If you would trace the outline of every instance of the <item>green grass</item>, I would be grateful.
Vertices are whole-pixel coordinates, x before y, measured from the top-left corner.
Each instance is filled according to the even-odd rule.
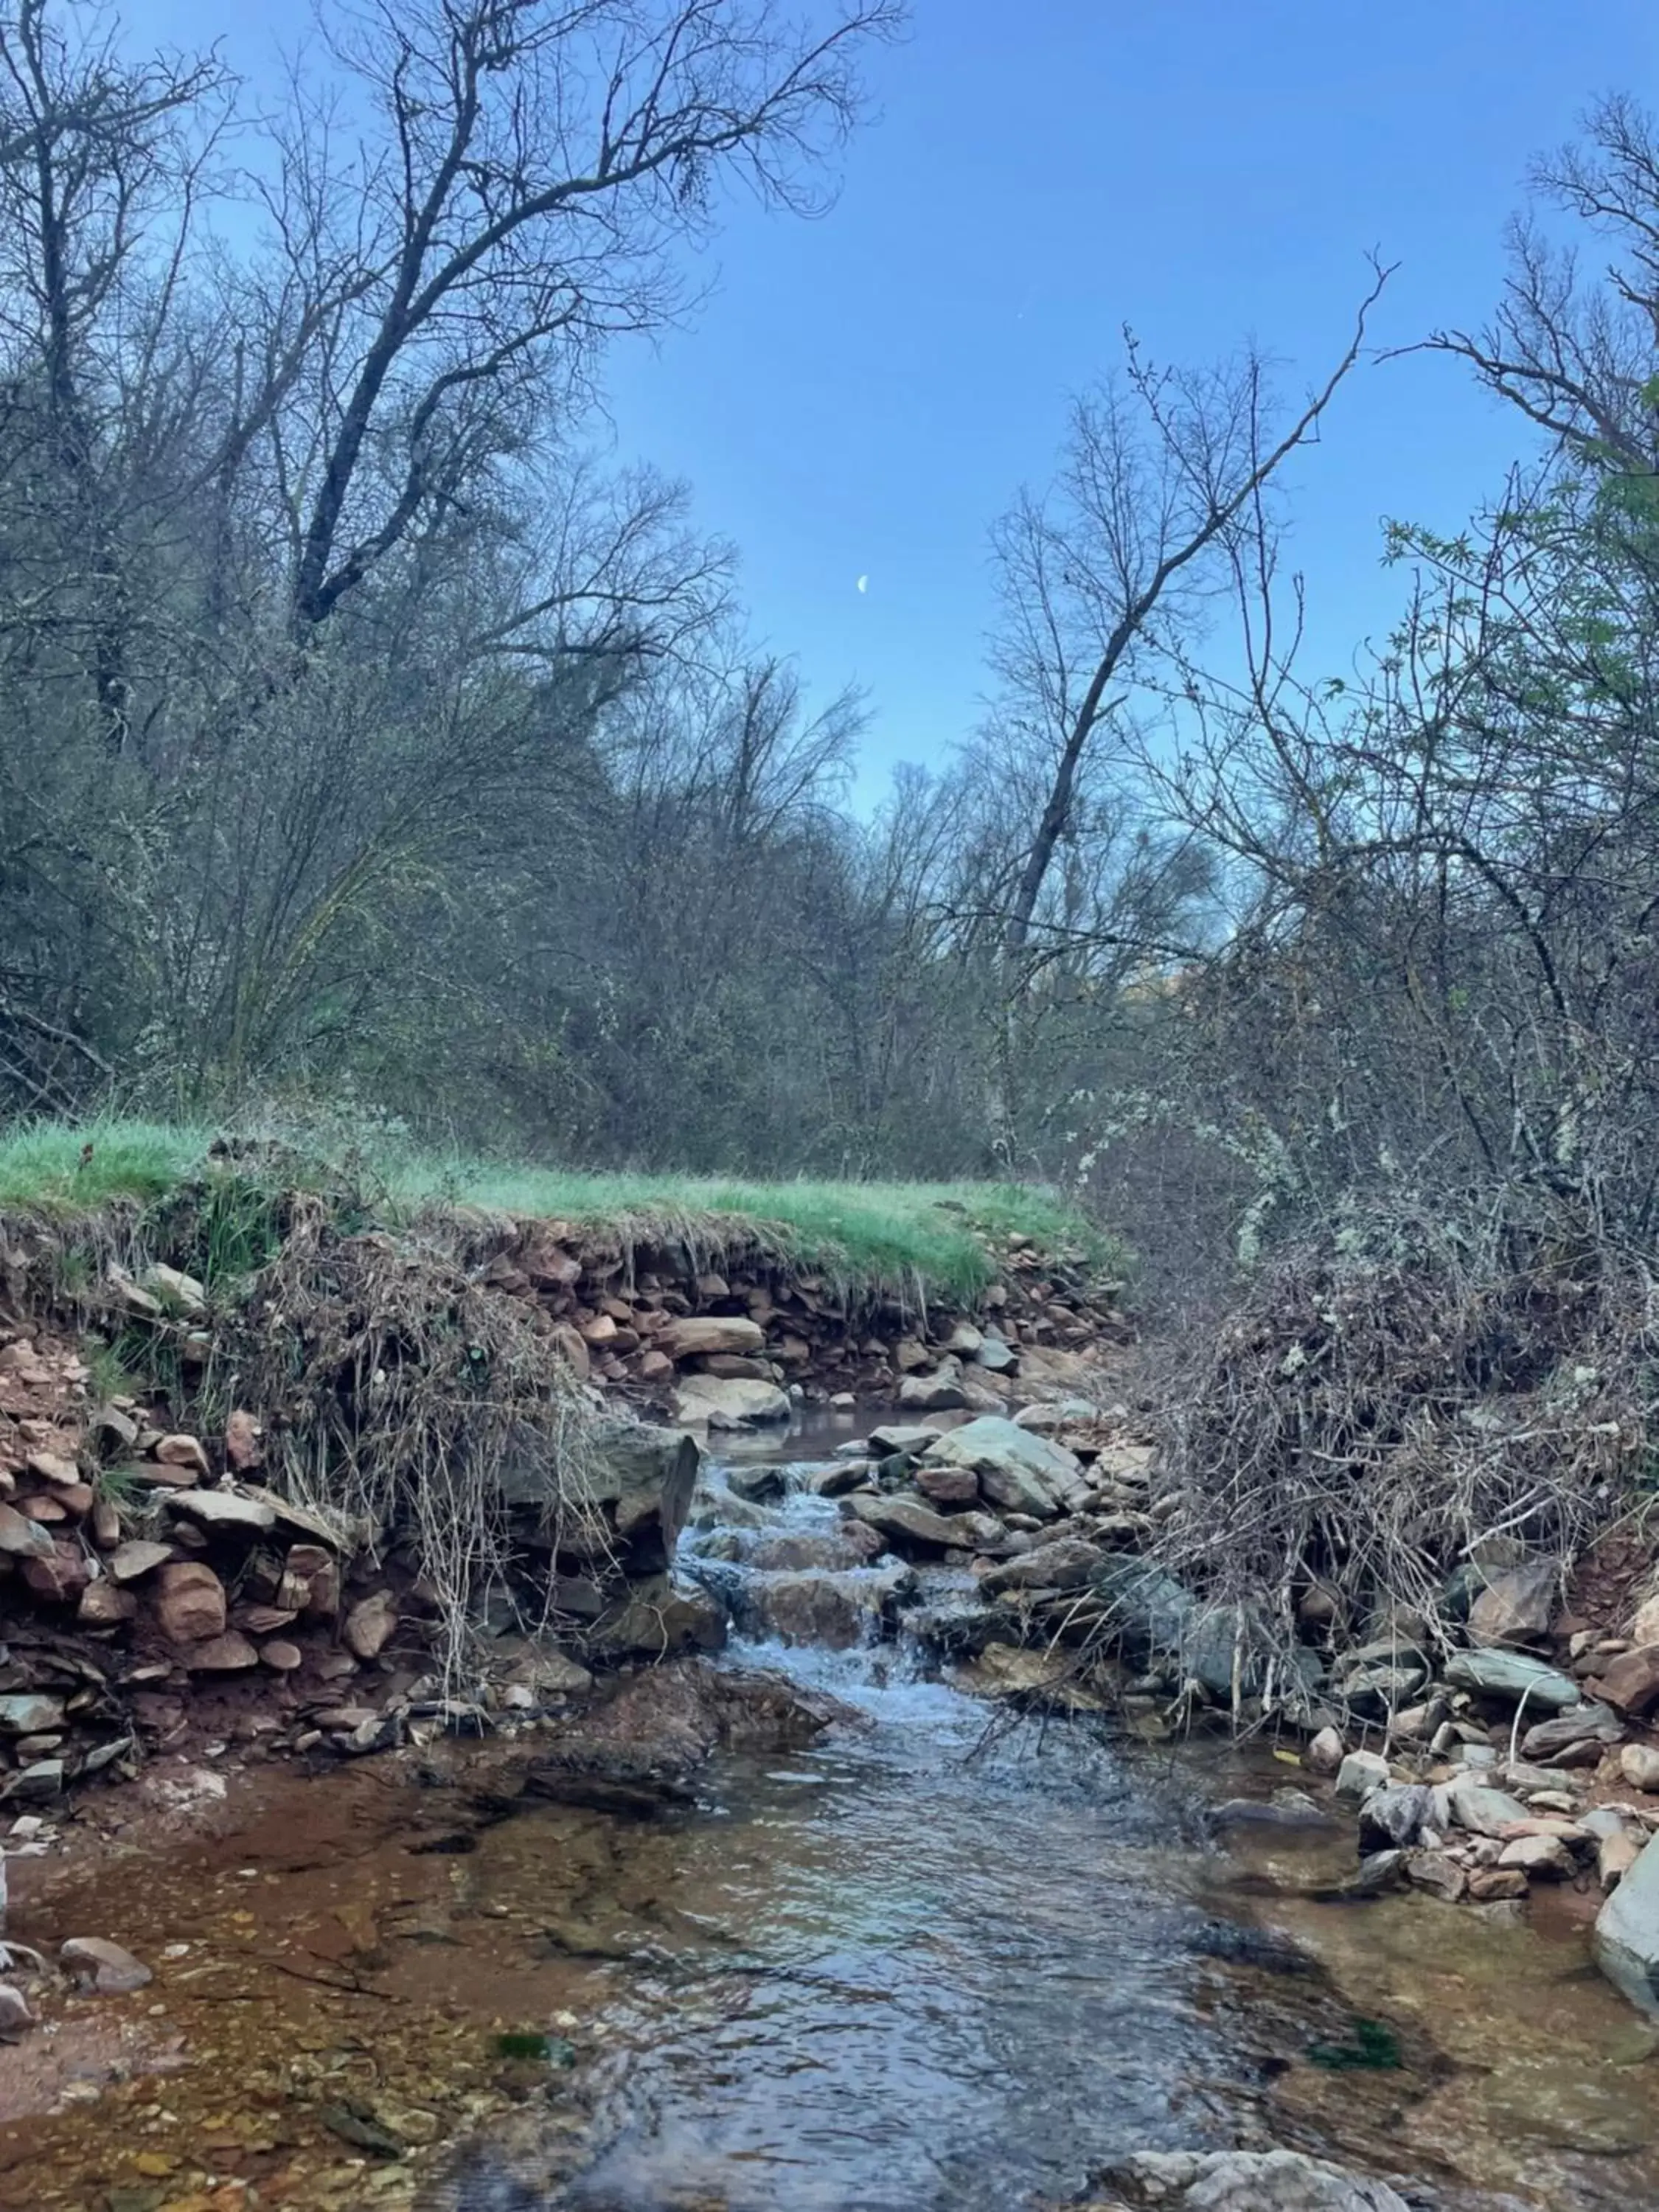
[[[371,1217],[395,1223],[432,1204],[465,1204],[526,1216],[601,1225],[641,1239],[664,1230],[705,1244],[717,1259],[724,1216],[754,1225],[808,1267],[855,1287],[923,1288],[957,1297],[972,1297],[995,1277],[996,1261],[985,1243],[1020,1233],[1042,1249],[1078,1251],[1103,1273],[1125,1272],[1127,1255],[1049,1192],[1018,1185],[741,1181],[668,1175],[588,1174],[440,1158],[380,1136],[335,1160],[289,1138],[280,1173],[291,1182],[359,1190]],[[0,1206],[73,1217],[122,1199],[153,1206],[191,1183],[206,1182],[209,1223],[246,1231],[246,1265],[258,1263],[260,1168],[217,1163],[209,1157],[214,1130],[110,1119],[82,1126],[37,1123],[0,1136]]]

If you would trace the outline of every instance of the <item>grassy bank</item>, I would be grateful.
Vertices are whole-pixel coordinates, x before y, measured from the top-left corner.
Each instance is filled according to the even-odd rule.
[[[1121,1273],[1127,1255],[1050,1193],[1025,1186],[984,1183],[914,1184],[806,1181],[767,1182],[667,1175],[595,1175],[435,1156],[383,1138],[329,1146],[303,1137],[254,1145],[229,1160],[214,1158],[215,1129],[107,1119],[83,1125],[36,1123],[0,1135],[0,1208],[70,1216],[121,1200],[151,1206],[201,1182],[271,1182],[329,1191],[348,1186],[373,1217],[392,1224],[435,1204],[466,1205],[596,1226],[641,1237],[668,1229],[719,1249],[720,1223],[736,1220],[763,1232],[801,1261],[859,1288],[921,1284],[935,1293],[971,1298],[996,1273],[986,1241],[1024,1235],[1042,1249],[1080,1251],[1103,1273]]]

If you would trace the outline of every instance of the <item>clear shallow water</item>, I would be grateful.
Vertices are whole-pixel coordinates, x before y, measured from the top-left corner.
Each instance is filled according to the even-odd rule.
[[[1105,2160],[1130,2148],[1285,2140],[1383,2170],[1435,2177],[1422,2202],[1446,2209],[1659,2205],[1651,2041],[1589,1967],[1572,1931],[1504,1929],[1417,1897],[1335,1909],[1294,1893],[1352,1866],[1352,1841],[1241,1829],[1221,1851],[1206,1841],[1203,1801],[1290,1778],[1267,1756],[1197,1745],[1173,1758],[1112,1741],[1097,1724],[1024,1722],[924,1676],[915,1654],[872,1634],[853,1650],[751,1642],[732,1655],[835,1693],[864,1717],[811,1751],[717,1767],[698,1811],[682,1824],[629,1836],[571,1937],[597,1955],[574,2005],[602,2056],[586,2163],[574,2181],[537,2183],[534,2158],[484,2165],[449,2199],[462,2212],[1013,2212],[1069,2198]],[[1405,2063],[1398,2071],[1344,2075],[1312,2063],[1312,2049],[1348,2040],[1358,2016],[1395,2023]],[[832,1533],[836,1507],[795,1487],[757,1519],[751,1505],[733,1516],[747,1538]],[[498,1842],[533,1889],[538,1822],[514,1821]],[[767,1571],[724,1559],[709,1579],[744,1608]]]
[[[1091,2160],[1133,2146],[1217,2135],[1217,2116],[1190,2086],[1200,2067],[1221,2057],[1190,1994],[1202,1907],[1148,1881],[1147,1854],[1179,1850],[1181,1813],[1127,1787],[1108,1758],[1079,1744],[1037,1749],[1031,1729],[986,1747],[986,1710],[936,1685],[869,1689],[842,1663],[797,1669],[860,1699],[874,1720],[867,1738],[719,1779],[719,1808],[678,1835],[674,1886],[703,1929],[677,1973],[642,1976],[611,2006],[610,2026],[635,2054],[610,2115],[617,2140],[568,2198],[572,2203],[679,2204],[702,2192],[732,2212],[944,2209],[1004,2212],[1039,2188],[1056,2193],[1080,2186]],[[754,1658],[790,1664],[789,1654],[761,1648]]]
[[[921,1675],[915,1656],[872,1635],[863,1647],[834,1651],[775,1642],[736,1643],[734,1662],[777,1668],[855,1707],[864,1720],[811,1750],[768,1760],[728,1760],[710,1777],[703,1806],[688,1823],[634,1845],[632,1887],[652,1899],[632,1957],[595,1973],[593,2026],[609,2054],[594,2163],[567,2191],[520,2200],[478,2184],[476,2203],[544,2202],[592,2208],[720,2207],[720,2212],[1003,2212],[1082,2188],[1091,2166],[1128,2148],[1231,2141],[1227,2086],[1247,2092],[1258,2074],[1200,2002],[1212,1909],[1200,1893],[1211,1865],[1188,1784],[1132,1774],[1102,1735],[1018,1719]],[[758,1533],[822,1537],[839,1525],[836,1505],[793,1487]],[[736,1602],[766,1571],[722,1560],[708,1578]]]

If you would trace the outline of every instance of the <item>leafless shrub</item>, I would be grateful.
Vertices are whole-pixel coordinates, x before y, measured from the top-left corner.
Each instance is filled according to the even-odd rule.
[[[1486,1538],[1506,1536],[1569,1561],[1619,1514],[1647,1468],[1648,1437],[1659,1395],[1659,1297],[1646,1269],[1590,1249],[1536,1244],[1529,1265],[1506,1267],[1480,1260],[1450,1226],[1424,1218],[1302,1244],[1264,1267],[1203,1349],[1168,1378],[1167,1469],[1176,1503],[1159,1541],[1161,1564],[1220,1603],[1245,1603],[1281,1645],[1295,1638],[1299,1601],[1317,1582],[1352,1626],[1384,1601],[1417,1609],[1442,1636],[1445,1578]]]
[[[538,1549],[603,1559],[608,1544],[603,1516],[586,1501],[592,1415],[577,1384],[556,1352],[536,1307],[491,1289],[457,1256],[465,1228],[445,1230],[435,1218],[412,1232],[339,1234],[321,1208],[300,1207],[281,1253],[260,1274],[216,1349],[221,1389],[264,1409],[270,1433],[270,1480],[300,1502],[356,1524],[373,1545],[406,1540],[428,1583],[440,1617],[446,1673],[460,1670],[480,1599],[489,1590],[522,1588],[522,1563],[503,1490],[503,1474],[531,1461],[547,1472]]]

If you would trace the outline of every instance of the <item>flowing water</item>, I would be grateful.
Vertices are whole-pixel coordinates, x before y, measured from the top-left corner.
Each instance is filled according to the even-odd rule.
[[[1417,1898],[1335,1908],[1308,1894],[1352,1866],[1351,1836],[1250,1823],[1216,1849],[1203,1812],[1219,1784],[1263,1797],[1287,1772],[1267,1754],[1170,1753],[1111,1739],[1102,1723],[1020,1720],[930,1678],[918,1652],[877,1638],[835,1651],[764,1638],[780,1571],[744,1559],[833,1542],[838,1515],[788,1468],[780,1501],[732,1504],[717,1473],[684,1553],[751,1632],[733,1658],[781,1669],[856,1706],[866,1723],[781,1762],[726,1761],[693,1820],[657,1840],[651,1918],[621,1932],[622,1957],[596,1972],[593,1995],[608,2063],[590,2165],[556,2196],[479,2173],[456,2200],[470,2212],[553,2203],[608,2212],[1004,2212],[1069,2198],[1109,2157],[1132,2148],[1286,2141],[1437,2180],[1425,2203],[1590,2206],[1659,2203],[1650,2039],[1593,1973],[1571,1930],[1553,1941]],[[877,1569],[822,1570],[853,1610]],[[1388,2065],[1349,2069],[1379,2015]]]
[[[362,2212],[1027,2212],[1073,2197],[1102,2162],[1130,2148],[1285,2142],[1413,2180],[1413,2202],[1446,2212],[1635,2212],[1659,2203],[1656,2039],[1589,1967],[1581,1920],[1540,1899],[1522,1926],[1413,1895],[1347,1905],[1325,1901],[1354,1859],[1348,1828],[1215,1824],[1207,1808],[1243,1796],[1265,1803],[1298,1777],[1268,1750],[1136,1742],[1108,1718],[1040,1722],[958,1692],[906,1641],[877,1632],[890,1566],[838,1565],[839,1516],[790,1467],[766,1504],[733,1497],[715,1469],[685,1545],[685,1565],[723,1592],[739,1629],[732,1661],[776,1668],[846,1702],[858,1717],[787,1756],[724,1756],[700,1778],[696,1804],[658,1822],[550,1804],[476,1813],[491,1753],[336,1769],[313,1783],[276,1768],[216,1838],[192,1812],[168,1845],[65,1870],[36,1893],[29,1932],[99,1927],[157,1965],[157,1983],[132,2000],[86,2000],[53,2027],[60,2066],[71,2045],[98,2095],[0,2125],[0,2205],[4,2210]],[[366,2110],[428,2151],[389,2164],[353,2136]],[[833,1449],[845,1427],[782,1445],[784,1460]],[[553,2039],[504,2061],[502,2031]]]

